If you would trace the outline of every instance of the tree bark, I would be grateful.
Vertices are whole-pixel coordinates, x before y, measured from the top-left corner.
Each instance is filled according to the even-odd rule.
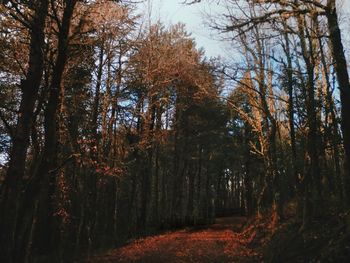
[[[314,71],[315,65],[313,56],[315,56],[308,29],[305,26],[305,17],[298,16],[298,33],[300,41],[301,51],[306,67],[307,75],[306,94],[305,100],[307,116],[307,124],[308,128],[307,137],[305,161],[305,178],[303,183],[304,189],[304,199],[303,220],[303,224],[300,230],[304,230],[309,227],[313,213],[312,199],[313,187],[316,186],[318,194],[320,190],[317,186],[319,181],[319,166],[317,144],[317,124],[316,120],[315,97]],[[309,45],[307,45],[307,38],[309,41]]]
[[[335,64],[334,65],[338,81],[340,93],[341,107],[341,126],[343,137],[343,142],[345,153],[345,158],[344,167],[345,172],[343,184],[343,194],[345,198],[343,203],[347,206],[350,206],[350,193],[349,195],[350,187],[350,90],[349,75],[347,69],[347,64],[345,56],[341,37],[341,33],[338,22],[338,17],[336,7],[336,0],[328,0],[326,14],[328,22],[328,27],[329,35],[331,43],[331,49]]]
[[[294,179],[296,192],[298,193],[299,192],[298,188],[299,182],[297,167],[296,163],[297,161],[296,138],[295,132],[294,117],[294,111],[295,113],[294,107],[293,84],[293,73],[292,58],[290,50],[290,45],[289,41],[288,34],[287,32],[284,32],[285,45],[284,49],[287,61],[287,69],[286,67],[287,74],[288,96],[288,118],[290,130],[291,147],[292,163],[291,162],[292,170],[292,174]],[[286,31],[286,24],[284,27]]]
[[[1,234],[0,243],[5,245],[0,245],[0,262],[12,262],[14,245],[16,241],[16,228],[20,194],[22,189],[25,170],[26,157],[33,120],[34,110],[43,73],[44,57],[44,48],[45,44],[44,37],[45,22],[48,11],[48,1],[43,1],[36,1],[33,19],[30,23],[31,27],[30,34],[30,48],[28,68],[26,79],[21,83],[22,95],[16,128],[13,139],[12,149],[11,149],[9,166],[2,189],[1,196],[1,211],[7,211],[2,214],[0,222],[0,230]]]
[[[59,142],[58,121],[58,112],[60,101],[60,97],[63,90],[61,86],[63,74],[66,65],[68,54],[69,32],[74,9],[77,1],[75,0],[66,0],[65,6],[59,33],[58,36],[58,51],[52,74],[52,80],[50,86],[48,103],[45,110],[45,118],[44,122],[45,136],[45,142],[42,155],[42,159],[30,190],[28,194],[29,200],[39,200],[37,238],[38,253],[45,255],[51,252],[55,249],[55,239],[60,231],[54,227],[55,223],[54,212],[55,214],[54,197],[56,181],[56,172],[58,165],[58,146]]]

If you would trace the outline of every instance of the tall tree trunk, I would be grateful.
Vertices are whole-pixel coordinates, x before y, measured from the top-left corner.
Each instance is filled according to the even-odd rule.
[[[37,238],[38,246],[38,253],[46,255],[54,250],[55,246],[55,239],[59,233],[55,227],[54,212],[54,197],[56,182],[56,171],[58,168],[59,137],[58,124],[58,112],[60,101],[60,96],[63,90],[61,86],[63,73],[66,65],[68,48],[68,42],[71,21],[76,2],[75,0],[66,0],[65,6],[58,39],[58,53],[52,73],[52,79],[50,87],[48,104],[45,110],[45,119],[44,123],[45,133],[45,141],[42,159],[37,172],[34,185],[35,189],[31,197],[34,199],[39,198],[38,225],[38,234]]]
[[[335,175],[333,175],[335,177],[335,189],[331,189],[340,196],[342,196],[341,177],[340,161],[339,146],[338,122],[336,116],[335,107],[332,94],[332,87],[330,79],[330,73],[329,71],[330,65],[327,65],[326,58],[326,54],[325,54],[321,38],[319,38],[320,59],[322,64],[323,70],[323,76],[326,87],[325,96],[325,110],[326,126],[331,125],[326,129],[330,132],[326,132],[326,136],[330,136],[327,139],[331,144],[333,154],[332,159],[333,157],[333,163]],[[319,29],[318,20],[317,23],[317,32]],[[329,124],[329,114],[330,118],[331,124]],[[317,35],[321,34],[318,31]],[[333,176],[328,174],[328,177]],[[333,180],[331,177],[329,180]]]
[[[98,147],[99,143],[98,130],[98,119],[100,103],[100,92],[102,80],[103,67],[104,49],[103,45],[102,44],[100,48],[99,59],[98,58],[99,63],[97,73],[95,90],[94,99],[92,121],[92,130],[94,137],[94,146]],[[96,149],[96,154],[98,150],[98,149]]]
[[[33,113],[36,100],[43,73],[44,57],[44,48],[45,44],[44,37],[45,22],[48,11],[48,1],[37,1],[34,5],[34,13],[32,21],[30,23],[31,27],[30,36],[30,48],[28,68],[26,79],[21,83],[22,95],[16,128],[13,139],[12,149],[11,149],[9,166],[2,189],[0,210],[3,211],[0,220],[0,231],[1,235],[0,240],[0,261],[5,262],[12,262],[14,245],[17,237],[16,232],[17,216],[19,203],[19,199],[23,184],[23,178],[25,174],[25,166],[27,150],[29,145],[29,139],[33,121]]]
[[[297,167],[296,163],[297,161],[296,138],[295,132],[294,117],[294,111],[295,113],[294,107],[293,84],[293,73],[292,58],[290,50],[290,44],[288,34],[285,30],[284,34],[285,45],[284,49],[287,61],[287,69],[286,67],[287,75],[288,97],[288,118],[290,130],[291,148],[291,152],[292,158],[291,162],[292,170],[292,174],[294,179],[296,192],[298,196],[300,194],[298,189],[299,181]],[[287,26],[285,24],[284,27],[286,30]]]
[[[350,134],[350,90],[349,75],[347,69],[347,64],[345,56],[341,37],[341,33],[338,22],[338,17],[336,7],[336,0],[328,0],[326,14],[328,22],[328,29],[331,43],[332,53],[334,60],[335,64],[334,65],[339,85],[341,104],[341,126],[343,137],[343,143],[345,151],[345,172],[343,186],[344,204],[348,207],[350,204]]]
[[[305,229],[309,226],[313,213],[312,201],[313,187],[317,188],[316,193],[320,191],[319,187],[317,187],[319,180],[319,167],[317,145],[317,123],[316,119],[315,96],[314,71],[315,64],[314,61],[314,52],[311,38],[305,26],[305,17],[298,16],[298,24],[299,36],[302,54],[306,66],[307,74],[306,96],[305,100],[306,102],[307,122],[308,127],[306,153],[306,163],[305,178],[303,183],[304,189],[304,199],[303,220],[303,224],[301,230]],[[306,39],[309,39],[309,44],[307,48]]]

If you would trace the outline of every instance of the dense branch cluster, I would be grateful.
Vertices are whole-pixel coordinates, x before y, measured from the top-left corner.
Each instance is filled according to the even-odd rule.
[[[202,51],[197,50],[193,39],[187,34],[183,25],[176,25],[166,28],[160,23],[143,27],[140,18],[134,14],[131,6],[108,1],[66,1],[10,1],[1,7],[1,56],[4,62],[1,67],[1,134],[1,206],[1,223],[1,245],[1,262],[18,262],[52,258],[60,261],[122,242],[133,237],[176,226],[209,222],[213,219],[216,175],[220,170],[220,158],[224,141],[227,137],[226,124],[227,111],[219,98],[221,84],[214,72],[214,64],[205,60]]]
[[[284,203],[292,198],[296,198],[302,224],[301,230],[308,227],[313,217],[323,212],[321,208],[330,197],[340,201],[347,210],[349,197],[349,117],[350,84],[338,20],[335,1],[226,1],[227,14],[223,20],[215,23],[212,27],[232,35],[232,40],[242,53],[238,60],[230,67],[226,65],[224,69],[226,77],[233,82],[235,88],[229,100],[234,116],[234,124],[247,149],[241,160],[244,176],[246,196],[246,207],[252,207],[260,211],[272,206],[280,219],[284,218],[283,211]],[[257,163],[262,164],[257,170]]]

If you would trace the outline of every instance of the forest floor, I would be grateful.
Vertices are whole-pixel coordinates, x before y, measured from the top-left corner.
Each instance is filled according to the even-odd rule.
[[[296,216],[296,203],[290,202],[284,212],[285,218],[282,222],[278,222],[272,212],[259,217],[248,218],[239,216],[231,217],[217,218],[214,224],[206,226],[188,228],[134,240],[129,244],[89,258],[86,263],[100,263],[114,262],[133,263],[137,262],[148,263],[179,263],[196,262],[200,263],[257,262],[337,262],[350,262],[350,228],[346,226],[350,224],[350,210],[346,213],[340,211],[335,204],[329,204],[322,214],[315,216],[307,230],[300,232],[301,223]]]
[[[163,234],[139,239],[123,247],[111,250],[107,253],[90,258],[87,262],[125,262],[159,263],[164,262],[168,263],[195,262],[207,263],[246,262],[261,262],[261,254],[257,252],[252,243],[252,239],[255,235],[243,230],[247,222],[247,217],[226,217],[222,218],[217,218],[214,224],[200,228],[188,228],[172,232],[168,232]]]

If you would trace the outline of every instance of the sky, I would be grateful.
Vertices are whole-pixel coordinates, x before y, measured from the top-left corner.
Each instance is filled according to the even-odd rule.
[[[208,1],[205,0],[200,3],[192,5],[183,5],[184,0],[150,0],[145,2],[144,7],[147,11],[147,2],[151,3],[152,16],[154,20],[158,20],[158,19],[167,25],[174,24],[181,22],[185,24],[187,30],[196,41],[197,45],[197,48],[204,48],[207,57],[223,56],[225,50],[225,44],[218,40],[217,32],[210,30],[208,26],[205,23],[205,13],[215,13],[220,11],[220,6],[215,3],[208,4]]]
[[[154,20],[160,20],[166,24],[175,24],[179,22],[186,24],[186,29],[195,39],[197,44],[197,48],[204,48],[207,57],[213,57],[218,56],[225,57],[229,56],[229,44],[219,40],[219,33],[210,29],[206,23],[205,14],[207,13],[212,14],[224,12],[223,8],[218,4],[219,0],[212,1],[204,0],[200,3],[192,5],[185,5],[181,3],[185,0],[149,0],[144,3],[144,9],[147,10],[148,3],[150,3],[152,16]],[[350,32],[350,0],[338,0],[338,4],[342,3],[339,7],[339,12],[341,13],[342,21],[344,18],[343,31],[344,38],[347,38],[345,44],[350,43],[350,34],[344,34],[344,32]]]

